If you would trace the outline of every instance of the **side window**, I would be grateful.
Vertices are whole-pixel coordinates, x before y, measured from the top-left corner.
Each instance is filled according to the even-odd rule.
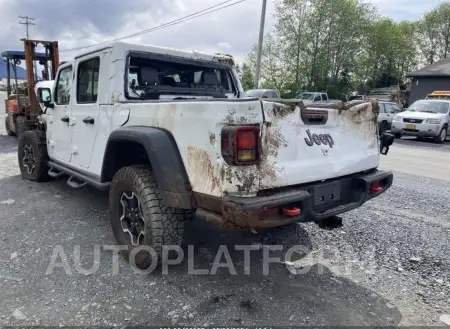
[[[316,95],[314,99],[314,101],[321,101],[321,96],[320,95]]]
[[[77,76],[77,94],[76,92],[77,103],[97,103],[98,86],[99,72],[100,59],[98,57],[79,63],[78,67]]]
[[[380,113],[386,113],[385,106],[387,105],[384,103],[379,103],[380,109]]]
[[[385,104],[385,107],[386,113],[393,114],[397,113],[398,112],[393,104]]]
[[[70,102],[70,94],[73,76],[72,75],[72,65],[61,70],[58,77],[57,85],[55,91],[55,103],[59,105],[68,105]]]
[[[322,94],[322,100],[324,101],[328,101],[328,99],[327,94]]]
[[[278,93],[276,91],[272,91],[271,99],[272,98],[276,99],[279,98]]]

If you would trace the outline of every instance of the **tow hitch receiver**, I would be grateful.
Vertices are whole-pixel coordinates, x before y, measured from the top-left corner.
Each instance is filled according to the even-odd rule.
[[[389,150],[389,147],[393,144],[394,140],[394,136],[391,134],[387,133],[383,133],[380,137],[380,153],[386,156]]]
[[[325,218],[319,221],[316,221],[316,224],[322,229],[326,230],[330,230],[337,229],[343,226],[343,224],[342,217],[337,216],[333,216],[331,217]]]

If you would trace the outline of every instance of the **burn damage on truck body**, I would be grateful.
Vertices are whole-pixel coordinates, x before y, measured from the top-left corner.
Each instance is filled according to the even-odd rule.
[[[359,150],[361,143],[365,143],[369,157],[378,156],[376,125],[377,105],[367,102],[347,105],[343,103],[319,104],[312,106],[305,106],[301,100],[285,100],[230,99],[221,101],[196,100],[180,102],[138,102],[133,104],[130,117],[126,125],[154,126],[171,132],[179,149],[193,195],[201,217],[202,211],[213,210],[207,217],[223,226],[255,227],[280,225],[281,221],[272,222],[268,220],[261,222],[261,213],[244,211],[236,200],[244,198],[251,199],[270,194],[274,189],[343,176],[361,171],[357,164],[349,169],[338,161],[330,162],[326,152],[338,152],[347,141],[358,143]],[[260,127],[260,159],[258,165],[235,166],[225,163],[221,153],[221,133],[223,126],[256,125]],[[303,143],[307,147],[300,150],[305,153],[304,158],[308,160],[308,154],[319,162],[308,165],[317,167],[309,177],[292,171],[294,166],[298,166],[300,154],[297,143]],[[317,116],[323,117],[325,121],[313,124]],[[307,142],[310,135],[314,142],[310,147]],[[248,222],[240,220],[236,223],[236,218],[247,218]],[[325,154],[317,159],[317,152]],[[304,165],[309,161],[301,161],[300,165]],[[334,128],[339,128],[339,136]],[[292,158],[292,167],[288,167]],[[313,120],[307,125],[306,120]]]
[[[230,99],[221,101],[196,100],[181,102],[136,103],[131,110],[132,114],[126,125],[134,125],[158,127],[171,132],[179,149],[193,192],[217,197],[221,197],[226,194],[239,195],[256,195],[259,187],[261,173],[257,165],[239,166],[228,165],[223,159],[221,152],[221,131],[223,127],[231,125],[240,125],[244,124],[260,126],[263,121],[259,100],[234,100]]]
[[[127,100],[123,92],[123,81],[113,78],[112,90],[120,91],[110,100],[120,108],[130,108],[130,116],[125,125],[138,125],[162,128],[170,132],[177,144],[199,215],[226,226],[283,225],[280,221],[269,224],[270,215],[255,213],[242,206],[241,199],[253,200],[265,196],[271,195],[272,191],[353,174],[378,166],[378,154],[376,127],[377,105],[370,103],[351,103],[334,102],[307,104],[300,100],[266,99],[219,99],[155,101]],[[260,130],[259,164],[239,166],[227,164],[222,156],[221,133],[224,126],[257,125]],[[223,55],[207,56],[193,51],[188,57],[194,60],[212,60],[228,66],[234,72],[232,57]],[[123,53],[112,53],[116,75],[123,75],[124,66]],[[179,56],[178,51],[171,49],[154,49],[162,55]],[[356,149],[360,153],[342,152],[344,146]],[[305,141],[310,135],[314,145],[308,146]],[[239,220],[237,218],[247,218],[248,222]],[[261,217],[266,219],[261,223]]]
[[[339,143],[341,148],[346,137],[367,145],[368,155],[372,157],[378,156],[377,137],[375,121],[378,114],[378,104],[374,102],[363,102],[346,105],[345,103],[316,104],[307,107],[301,101],[277,100],[263,100],[261,104],[264,115],[264,121],[261,125],[261,150],[259,166],[235,167],[221,164],[216,167],[209,162],[204,151],[190,149],[189,163],[195,164],[195,172],[201,173],[204,185],[214,188],[225,187],[224,181],[237,186],[239,190],[231,192],[223,189],[222,197],[216,198],[197,194],[196,198],[200,207],[197,211],[198,217],[211,221],[223,227],[245,227],[258,228],[279,226],[298,221],[307,221],[307,217],[302,216],[281,218],[274,210],[278,199],[285,203],[287,198],[308,200],[311,196],[295,183],[290,184],[282,179],[293,175],[284,173],[286,169],[279,161],[285,159],[279,154],[300,140],[306,142],[308,135],[313,136],[314,146],[332,149],[335,143]],[[311,134],[310,129],[327,126],[306,126],[302,118],[307,115],[314,116],[321,115],[326,117],[326,121],[334,128],[339,127],[339,131],[342,136],[335,141],[332,136],[333,130],[328,134]],[[229,124],[247,124],[255,122],[253,104],[246,115],[238,115],[236,110],[230,110],[223,121]],[[328,179],[349,175],[359,171],[354,168],[346,171],[343,165],[336,164],[328,166]],[[392,181],[386,180],[385,188],[389,187]],[[264,203],[271,203],[271,208],[264,207]],[[365,201],[355,202],[353,208]],[[303,177],[304,184],[308,184],[307,178]],[[350,177],[343,184],[350,184]],[[288,127],[295,127],[294,131],[289,131]],[[364,174],[359,181],[365,182]],[[314,183],[314,179],[310,177],[309,182]],[[309,201],[304,201],[305,208]],[[281,195],[274,192],[281,191]],[[210,134],[210,143],[213,139]],[[200,153],[204,154],[203,159]]]

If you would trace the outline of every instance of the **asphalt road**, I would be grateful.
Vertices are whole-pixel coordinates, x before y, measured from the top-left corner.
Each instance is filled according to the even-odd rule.
[[[450,180],[450,140],[443,146],[407,140],[396,141],[388,156],[383,157],[381,168],[395,171],[394,185],[385,194],[362,207],[344,215],[344,227],[331,231],[323,230],[313,224],[296,225],[256,234],[246,231],[225,231],[199,220],[187,223],[183,247],[186,254],[193,247],[194,269],[210,270],[220,246],[226,245],[237,273],[233,275],[225,268],[219,269],[215,275],[190,274],[187,260],[178,266],[170,266],[168,276],[158,270],[145,275],[134,272],[127,262],[119,258],[118,272],[114,275],[112,252],[103,250],[103,245],[114,245],[107,212],[107,195],[92,189],[73,190],[61,180],[38,184],[23,180],[18,174],[16,155],[16,138],[0,135],[0,293],[0,324],[5,325],[252,325],[442,325],[450,321],[450,215],[449,210]],[[300,246],[308,251],[290,263],[277,262],[270,264],[268,275],[264,275],[262,265],[264,245],[283,245],[284,251],[270,251],[270,257],[283,256],[291,246]],[[235,245],[253,245],[257,250],[251,252],[249,273],[244,270],[244,252],[235,250]],[[67,265],[49,271],[53,254],[58,251],[66,256]],[[91,274],[79,268],[77,257],[85,270],[98,263],[98,269]],[[99,261],[95,263],[94,249],[100,246]]]

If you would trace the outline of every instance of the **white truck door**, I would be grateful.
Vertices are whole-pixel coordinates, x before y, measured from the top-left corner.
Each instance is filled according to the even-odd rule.
[[[70,119],[71,93],[71,87],[73,79],[73,69],[71,64],[67,64],[59,69],[58,77],[57,77],[54,90],[54,108],[48,108],[46,116],[47,128],[47,147],[50,158],[65,162],[70,162],[71,158],[71,140]]]
[[[82,58],[75,63],[76,69],[75,73],[73,101],[71,109],[72,149],[73,154],[71,163],[76,166],[88,168],[90,164],[91,156],[99,126],[99,99],[98,95],[99,77],[101,62],[101,54],[96,53]]]

